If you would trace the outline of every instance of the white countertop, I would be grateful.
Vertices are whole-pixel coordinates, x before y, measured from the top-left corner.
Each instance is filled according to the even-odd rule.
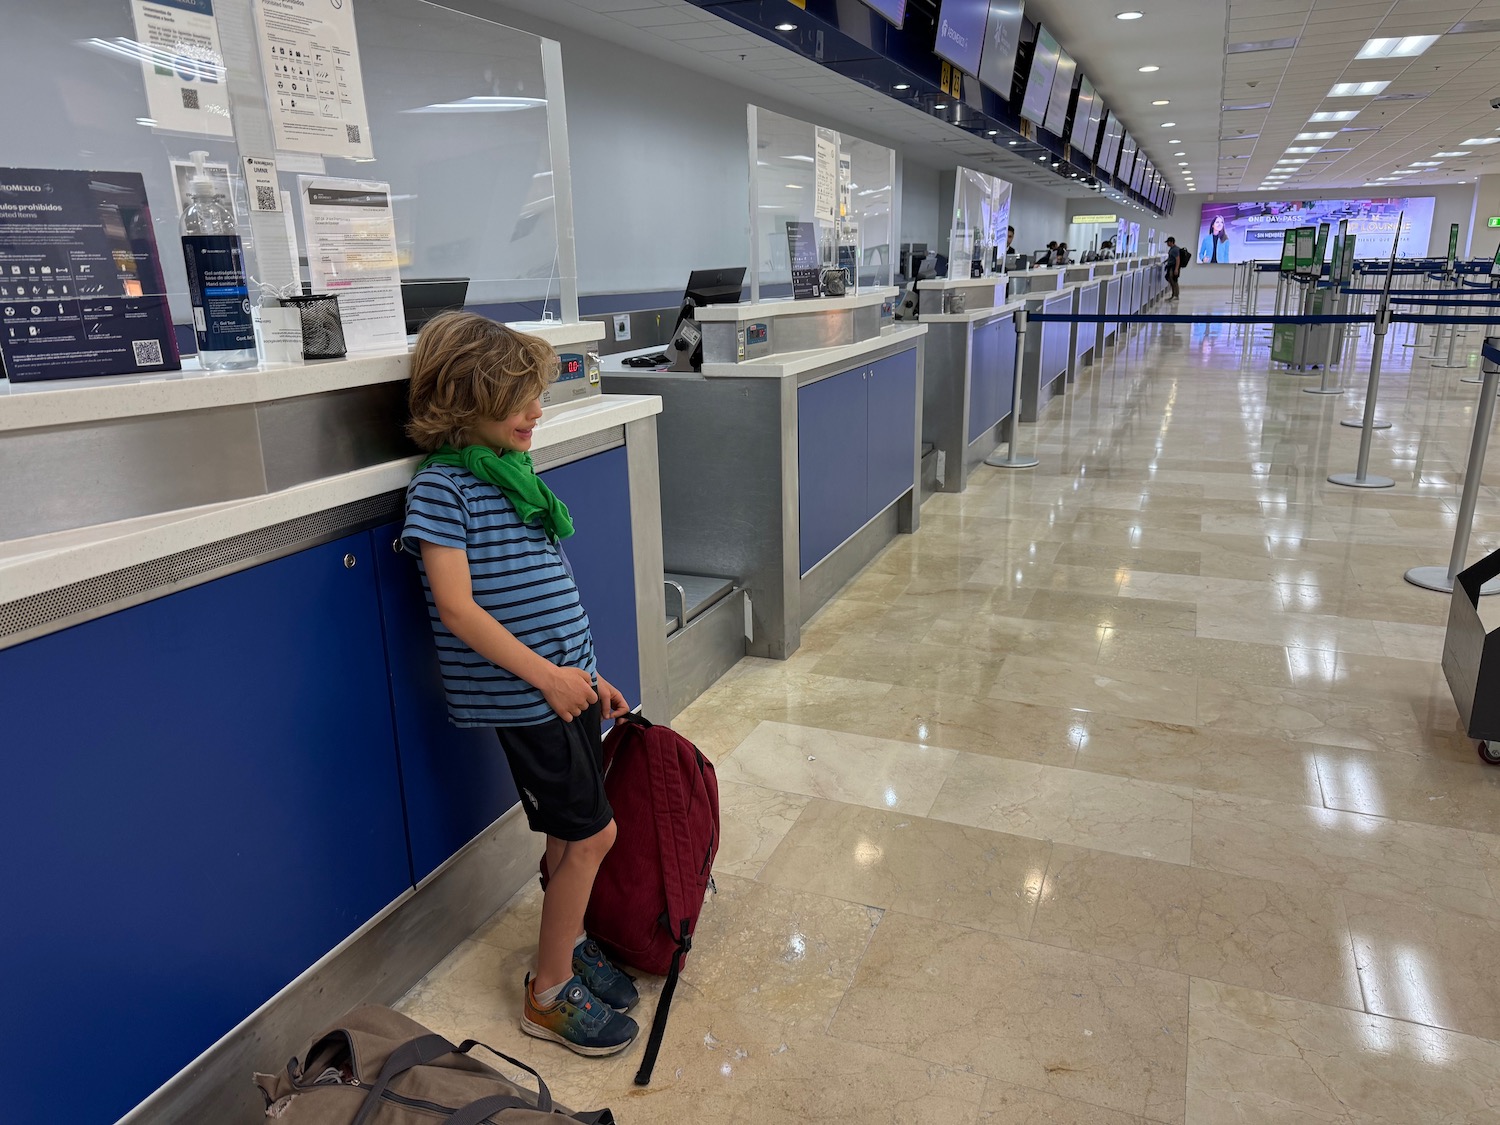
[[[827,297],[798,300],[791,297],[734,304],[708,305],[696,309],[693,316],[698,322],[752,320],[780,316],[845,310],[882,304],[886,299],[894,298],[900,291],[895,287],[863,288],[858,294],[841,297]]]
[[[116,570],[406,487],[420,458],[411,457],[267,494],[0,543],[0,600],[12,601]],[[605,395],[582,403],[548,407],[537,430],[533,450],[537,451],[659,413],[662,401],[656,396]]]
[[[919,322],[928,324],[963,323],[974,322],[1012,313],[1027,306],[1025,296],[999,306],[970,309],[958,313],[922,314]]]
[[[13,383],[0,379],[0,432],[150,414],[176,412],[275,400],[407,379],[409,352],[394,352],[291,365],[265,365],[244,371],[206,372],[192,359],[185,360],[183,371],[157,374]],[[604,339],[603,323],[528,322],[509,325],[515,329],[537,335],[557,349],[584,346]]]
[[[702,373],[705,377],[778,378],[794,376],[826,366],[855,363],[863,357],[896,344],[917,340],[927,332],[926,325],[900,322],[894,327],[885,329],[878,336],[853,344],[776,354],[762,359],[738,363],[704,363]]]
[[[928,291],[978,287],[992,287],[1003,286],[1011,274],[997,274],[986,277],[978,278],[961,278],[955,279],[925,278],[919,279],[915,284],[920,291]]]

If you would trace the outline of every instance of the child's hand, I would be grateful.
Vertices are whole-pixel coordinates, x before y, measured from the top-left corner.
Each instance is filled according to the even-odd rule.
[[[564,721],[571,722],[601,697],[594,691],[592,675],[579,668],[555,667],[545,683],[536,685],[542,692],[546,701]]]
[[[621,692],[605,680],[602,676],[597,676],[597,683],[598,696],[601,702],[602,716],[604,720],[617,720],[629,713],[630,708]]]

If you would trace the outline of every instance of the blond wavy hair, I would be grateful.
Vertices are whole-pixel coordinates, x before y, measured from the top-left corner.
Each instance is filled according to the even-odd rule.
[[[408,436],[424,451],[433,452],[447,443],[460,448],[473,442],[473,426],[503,419],[520,412],[558,377],[558,359],[551,346],[544,341],[478,315],[462,311],[448,311],[436,316],[421,329],[411,360]]]

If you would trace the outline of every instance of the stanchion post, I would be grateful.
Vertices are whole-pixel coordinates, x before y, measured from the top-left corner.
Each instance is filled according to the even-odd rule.
[[[1022,408],[1022,378],[1025,348],[1029,317],[1026,308],[1021,308],[1014,313],[1014,323],[1016,340],[1014,365],[1010,438],[1006,457],[998,458],[994,452],[984,459],[984,464],[992,467],[1013,469],[1032,468],[1040,464],[1036,457],[1026,458],[1018,456],[1018,446]]]
[[[1451,594],[1466,560],[1490,432],[1494,420],[1497,383],[1500,379],[1500,364],[1485,357],[1482,363],[1483,377],[1459,509],[1453,547],[1448,567],[1424,566],[1409,569],[1404,576],[1407,582],[1429,590]],[[1482,595],[1500,594],[1500,580],[1495,580],[1481,588]],[[1488,337],[1485,342],[1485,351],[1491,351],[1500,346],[1500,337]]]
[[[1390,321],[1390,305],[1383,302],[1376,314],[1374,329],[1375,336],[1367,390],[1357,468],[1355,473],[1332,474],[1328,479],[1332,483],[1346,487],[1365,488],[1386,488],[1394,486],[1394,479],[1381,476],[1370,476],[1368,470],[1373,432],[1376,427],[1375,416],[1385,340]]]

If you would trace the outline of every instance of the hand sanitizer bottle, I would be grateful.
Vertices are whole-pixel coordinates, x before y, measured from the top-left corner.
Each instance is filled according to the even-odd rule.
[[[241,242],[230,207],[218,197],[204,166],[208,153],[196,150],[190,154],[195,166],[180,225],[200,363],[206,370],[231,370],[256,366],[257,356]]]

